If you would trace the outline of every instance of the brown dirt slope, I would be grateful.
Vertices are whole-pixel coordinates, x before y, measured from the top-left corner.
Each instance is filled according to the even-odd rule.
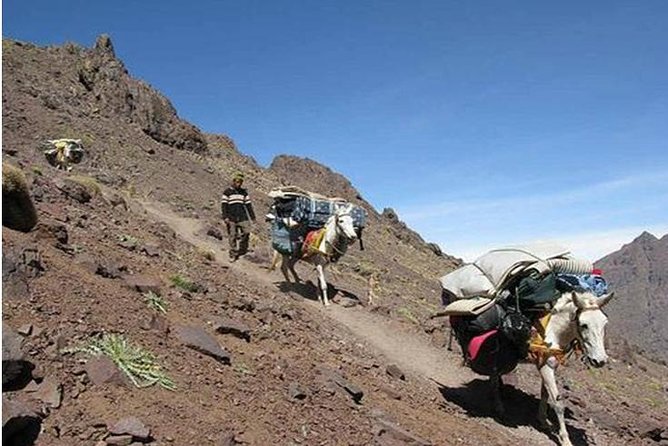
[[[327,311],[314,302],[313,283],[290,287],[263,268],[268,261],[268,228],[263,222],[254,228],[253,253],[231,265],[225,260],[224,241],[219,240],[218,195],[235,169],[247,171],[249,188],[261,216],[269,202],[264,193],[285,179],[284,168],[264,169],[238,151],[230,137],[205,134],[179,119],[167,99],[145,84],[132,79],[114,53],[110,40],[102,36],[92,50],[72,45],[42,48],[26,43],[3,41],[3,160],[23,170],[38,214],[38,225],[28,234],[3,227],[3,444],[73,445],[150,444],[157,445],[400,444],[469,445],[553,444],[555,438],[533,426],[539,383],[530,366],[520,366],[513,386],[506,388],[510,409],[508,419],[494,418],[479,380],[459,366],[459,356],[442,348],[446,341],[443,321],[428,319],[438,305],[437,277],[456,265],[458,260],[438,255],[394,216],[373,211],[363,253],[354,248],[330,273],[337,305]],[[563,371],[563,389],[575,444],[658,444],[665,438],[666,369],[622,350],[626,362],[615,361],[608,370],[589,371],[575,362]],[[150,352],[177,386],[173,391],[156,386],[136,389],[111,364],[67,351],[104,333],[117,333]],[[60,137],[83,138],[88,157],[69,174],[49,167],[41,153],[43,141]],[[323,172],[323,182],[351,199],[362,200],[346,179],[313,162],[295,160],[291,168]],[[375,271],[382,277],[376,306],[366,305],[367,277]],[[157,294],[165,302],[165,314],[148,306]]]

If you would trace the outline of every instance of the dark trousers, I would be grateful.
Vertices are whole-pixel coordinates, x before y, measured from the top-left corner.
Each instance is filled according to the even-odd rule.
[[[248,221],[237,222],[229,221],[227,227],[229,246],[229,250],[230,256],[240,256],[246,253],[248,250],[250,231],[250,222]]]

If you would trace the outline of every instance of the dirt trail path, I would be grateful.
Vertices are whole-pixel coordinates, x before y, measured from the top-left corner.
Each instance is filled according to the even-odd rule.
[[[310,310],[330,319],[347,328],[359,341],[364,343],[370,350],[381,355],[407,372],[436,382],[448,387],[463,387],[472,380],[479,377],[466,368],[461,366],[461,357],[457,354],[431,345],[428,337],[424,334],[406,331],[397,323],[372,313],[362,310],[358,307],[346,308],[333,304],[326,308],[318,302],[305,299],[300,303]],[[254,264],[242,259],[234,263],[228,262],[226,250],[221,249],[222,243],[203,235],[204,227],[201,221],[179,216],[161,203],[137,201],[138,210],[145,211],[151,218],[165,223],[176,232],[179,237],[197,247],[209,249],[215,252],[218,263],[267,287],[272,294],[276,292],[275,282],[283,277],[278,272],[270,273]],[[479,418],[480,423],[492,429],[499,429],[519,438],[520,444],[555,446],[553,442],[546,435],[530,427],[524,426],[511,428],[497,423],[489,418]]]

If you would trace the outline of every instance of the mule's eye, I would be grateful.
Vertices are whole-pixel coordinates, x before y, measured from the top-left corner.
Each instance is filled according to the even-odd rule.
[[[586,324],[582,324],[581,323],[580,328],[582,331],[586,331],[588,329],[588,325]]]

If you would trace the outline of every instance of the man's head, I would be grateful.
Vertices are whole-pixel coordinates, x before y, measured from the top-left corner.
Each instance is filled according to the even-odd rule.
[[[232,178],[232,182],[233,186],[238,187],[239,187],[243,184],[244,178],[244,174],[241,172],[236,172],[233,176]]]

